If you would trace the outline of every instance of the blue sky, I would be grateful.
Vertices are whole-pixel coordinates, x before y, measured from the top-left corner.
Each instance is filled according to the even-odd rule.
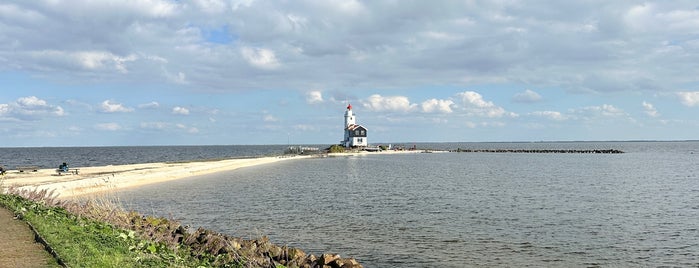
[[[264,144],[333,144],[342,140],[343,112],[348,102],[352,103],[358,122],[369,129],[369,143],[396,142],[457,141],[674,140],[699,139],[699,5],[694,1],[437,1],[284,1],[230,0],[167,1],[163,0],[117,1],[36,0],[0,2],[0,146],[60,146]]]

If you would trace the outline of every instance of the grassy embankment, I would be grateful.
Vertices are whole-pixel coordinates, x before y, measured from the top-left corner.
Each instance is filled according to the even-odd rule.
[[[296,248],[272,244],[266,236],[252,241],[228,236],[201,228],[190,230],[178,222],[159,217],[143,216],[136,212],[123,210],[112,201],[100,202],[93,200],[82,202],[57,199],[51,192],[41,191],[20,191],[11,187],[6,194],[0,194],[0,206],[4,206],[32,225],[51,247],[60,260],[70,267],[274,267],[279,268],[307,267],[362,268],[354,258],[342,258],[336,254],[323,254],[317,257]]]
[[[214,257],[195,258],[189,251],[182,248],[173,248],[164,243],[149,239],[144,239],[134,231],[116,227],[105,222],[92,219],[87,215],[78,215],[70,213],[64,208],[45,204],[54,200],[47,197],[46,193],[35,193],[34,197],[40,201],[31,201],[17,195],[7,194],[0,195],[0,205],[12,210],[23,220],[31,224],[52,249],[59,258],[67,267],[187,267],[212,266],[216,261]],[[223,266],[242,267],[240,263],[219,264]],[[146,221],[156,221],[155,217],[144,219]],[[85,213],[91,213],[99,211],[85,211]]]

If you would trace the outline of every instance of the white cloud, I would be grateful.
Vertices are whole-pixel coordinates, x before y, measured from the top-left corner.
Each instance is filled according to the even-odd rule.
[[[518,93],[514,95],[512,99],[514,102],[527,103],[531,103],[540,101],[542,98],[539,94],[529,89],[528,89],[523,92]]]
[[[149,103],[140,104],[138,107],[142,109],[154,109],[160,107],[160,104],[157,102],[153,101]]]
[[[583,109],[585,110],[599,112],[601,115],[606,116],[620,116],[625,114],[624,111],[612,105],[606,104],[601,105],[603,106],[590,106]]]
[[[163,122],[141,122],[140,124],[140,128],[144,129],[159,130],[167,129],[169,127],[169,123]]]
[[[529,114],[532,114],[530,115],[547,118],[551,120],[560,121],[566,120],[567,118],[566,116],[559,112],[555,111],[536,111]]]
[[[203,11],[207,13],[221,13],[226,12],[226,8],[227,8],[226,4],[227,3],[222,0],[197,0],[193,2]]]
[[[178,84],[185,85],[189,83],[187,80],[186,75],[182,72],[178,72],[177,75],[174,75],[167,72],[165,72],[165,76],[168,77],[171,82]]]
[[[117,123],[100,123],[95,125],[95,129],[99,130],[108,131],[118,131],[123,129],[122,126]]]
[[[122,74],[127,74],[129,71],[127,67],[127,63],[131,63],[136,61],[140,58],[134,54],[130,54],[125,56],[119,56],[107,51],[80,51],[76,52],[72,51],[62,51],[51,48],[51,49],[29,51],[28,54],[34,61],[47,61],[47,65],[54,64],[63,64],[67,66],[78,66],[83,69],[89,71],[98,71],[102,70],[107,71],[111,70],[116,71]]]
[[[190,127],[184,124],[176,124],[175,127],[181,130],[183,130],[187,132],[187,133],[194,134],[199,133],[199,129],[195,127]]]
[[[263,117],[263,121],[266,122],[278,122],[279,120],[278,118],[274,117],[275,116],[269,114],[265,114]]]
[[[458,97],[461,98],[463,107],[462,108],[470,115],[480,116],[484,117],[495,118],[505,116],[516,117],[519,115],[515,113],[508,112],[503,108],[495,105],[492,101],[485,101],[482,96],[478,93],[473,91],[466,91],[457,94]]]
[[[446,100],[431,99],[424,101],[421,105],[423,113],[424,112],[429,113],[433,112],[448,113],[452,113],[453,111],[451,107],[455,103],[451,100]]]
[[[498,128],[506,126],[507,125],[503,122],[493,121],[495,122],[483,122],[480,124],[484,127],[498,127]]]
[[[626,116],[628,115],[622,110],[609,104],[604,104],[600,106],[591,106],[585,107],[578,109],[570,109],[571,114],[575,115],[574,118],[586,120],[591,120],[603,118],[616,118]]]
[[[174,131],[172,130],[180,131],[184,131],[188,133],[193,134],[199,133],[199,129],[195,127],[191,127],[181,123],[175,124],[164,122],[140,122],[140,128],[145,130],[168,131]]]
[[[240,49],[244,59],[251,65],[257,68],[270,70],[279,67],[280,63],[276,57],[275,52],[269,49],[244,47]]]
[[[82,66],[88,69],[98,69],[108,65],[122,73],[127,73],[128,71],[125,63],[134,61],[138,59],[135,55],[130,55],[126,57],[120,57],[108,52],[96,51],[88,51],[84,52],[79,52],[74,55],[78,60]]]
[[[678,92],[677,94],[680,99],[681,103],[686,106],[691,107],[698,105],[699,105],[699,91],[696,91],[692,92]]]
[[[112,102],[111,100],[106,100],[102,102],[100,106],[100,110],[105,113],[117,113],[128,112],[132,112],[133,110],[132,108],[126,107],[119,103]]]
[[[35,96],[21,97],[14,102],[6,104],[0,104],[0,120],[36,120],[43,117],[62,116],[67,115],[62,107],[48,104],[46,101]]]
[[[178,115],[189,115],[190,113],[189,109],[182,107],[177,106],[172,109],[172,113]]]
[[[324,102],[323,96],[321,91],[308,91],[310,92],[306,92],[306,102],[309,104],[315,104]]]
[[[298,124],[293,126],[293,129],[303,131],[313,131],[317,130],[317,127],[311,125],[303,124]]]
[[[659,114],[656,108],[650,103],[644,102],[643,100],[642,105],[646,114],[651,117],[658,117],[659,115]]]
[[[366,100],[361,101],[362,105],[366,108],[373,111],[387,111],[408,112],[417,107],[417,104],[411,104],[408,98],[404,96],[389,96],[385,97],[378,94],[370,95]]]

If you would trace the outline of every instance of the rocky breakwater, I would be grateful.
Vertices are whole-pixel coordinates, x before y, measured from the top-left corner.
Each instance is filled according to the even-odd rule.
[[[463,149],[459,148],[455,150],[450,150],[450,152],[480,153],[566,153],[589,154],[620,154],[625,152],[615,149],[588,149],[584,150],[574,149]]]
[[[186,246],[195,257],[204,258],[211,256],[215,259],[213,266],[219,266],[230,263],[241,263],[245,267],[267,267],[274,268],[280,265],[291,268],[360,268],[364,267],[354,258],[343,258],[339,255],[326,253],[319,256],[308,254],[301,249],[285,246],[276,245],[270,242],[268,238],[263,236],[259,239],[247,240],[218,233],[201,228],[192,231],[176,222],[167,220],[163,218],[143,217],[132,217],[129,228],[156,241],[164,242],[173,246]]]

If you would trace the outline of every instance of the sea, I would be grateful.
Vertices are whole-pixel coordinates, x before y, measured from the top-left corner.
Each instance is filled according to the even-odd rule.
[[[292,160],[127,189],[111,193],[123,206],[146,214],[173,218],[193,228],[201,227],[234,236],[252,239],[268,236],[275,244],[297,247],[314,254],[337,253],[344,257],[354,257],[367,267],[699,267],[699,141],[677,142],[546,142],[524,143],[417,143],[416,148],[443,149],[617,149],[626,152],[622,154],[458,153],[373,154]],[[248,157],[281,153],[286,146],[178,146],[172,147],[22,148],[0,148],[0,165],[54,165],[67,160],[77,166]]]

